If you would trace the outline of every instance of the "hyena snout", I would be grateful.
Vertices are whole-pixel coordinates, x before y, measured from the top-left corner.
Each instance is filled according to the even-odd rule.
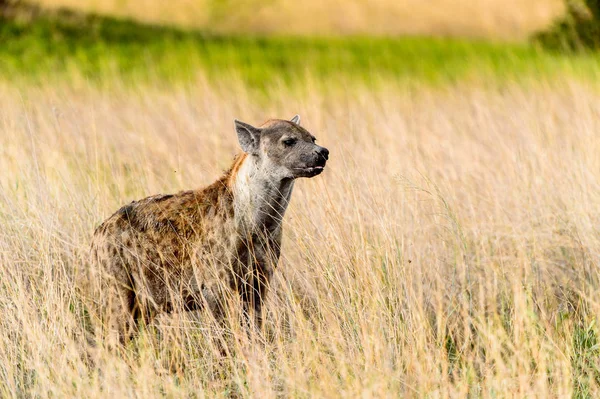
[[[318,157],[318,160],[322,162],[322,165],[320,166],[325,166],[326,161],[329,159],[329,151],[327,148],[319,146],[317,146],[316,153]]]
[[[327,148],[316,145],[313,146],[315,147],[308,151],[301,156],[299,164],[293,168],[295,173],[295,177],[313,177],[318,175],[323,172],[327,161],[329,158],[329,151]]]

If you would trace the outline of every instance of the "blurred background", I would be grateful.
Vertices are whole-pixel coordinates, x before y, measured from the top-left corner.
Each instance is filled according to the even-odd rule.
[[[540,48],[567,51],[595,48],[598,44],[598,6],[596,0],[505,0],[366,1],[354,0],[305,1],[300,5],[290,0],[174,0],[169,2],[145,0],[1,0],[0,5],[0,73],[11,76],[78,75],[87,79],[98,79],[105,75],[152,76],[162,79],[195,79],[198,68],[208,73],[233,74],[256,86],[300,76],[347,75],[351,80],[386,76],[448,80],[470,75],[475,69],[481,74],[521,74],[534,69],[548,70],[557,54],[542,52]]]
[[[496,0],[469,1],[465,0],[434,0],[430,1],[408,0],[376,0],[372,1],[356,0],[332,0],[322,1],[310,0],[300,3],[290,0],[175,0],[167,2],[150,0],[35,0],[30,3],[46,8],[66,8],[83,12],[129,18],[147,23],[169,25],[227,33],[245,33],[322,34],[345,35],[351,34],[378,35],[447,35],[494,38],[523,39],[536,30],[543,28],[564,11],[562,0],[531,0],[527,1],[511,0],[502,1]]]

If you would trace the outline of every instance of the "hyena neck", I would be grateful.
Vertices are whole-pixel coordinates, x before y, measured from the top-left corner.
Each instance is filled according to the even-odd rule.
[[[283,218],[292,194],[294,183],[293,179],[279,177],[270,172],[258,159],[250,155],[244,154],[234,164],[231,171],[230,182],[233,194],[236,223],[246,234],[272,235],[277,234],[281,227]]]

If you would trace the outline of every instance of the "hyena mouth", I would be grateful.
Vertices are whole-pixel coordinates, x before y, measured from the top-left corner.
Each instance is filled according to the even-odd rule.
[[[296,168],[293,169],[297,170],[308,171],[319,170],[323,170],[324,168],[324,166],[314,166],[314,167]]]
[[[319,174],[324,170],[324,166],[314,166],[314,167],[294,168],[297,171],[303,174],[303,175],[307,175],[311,177]]]

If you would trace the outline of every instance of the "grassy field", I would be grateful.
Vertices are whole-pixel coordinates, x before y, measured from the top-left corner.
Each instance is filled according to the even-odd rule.
[[[291,96],[287,89],[274,90],[268,106],[258,105],[243,85],[216,88],[202,81],[186,89],[104,90],[56,85],[17,87],[5,82],[0,87],[0,272],[3,277],[0,292],[0,387],[2,396],[225,396],[235,393],[245,397],[426,396],[542,396],[597,395],[599,378],[597,325],[599,192],[598,92],[567,78],[548,85],[512,85],[496,90],[472,85],[441,90],[424,87],[416,93],[362,89],[329,95],[310,88],[303,96]],[[216,334],[204,318],[180,315],[160,320],[157,329],[145,332],[130,346],[116,352],[86,344],[84,313],[74,279],[83,267],[92,229],[120,205],[151,194],[201,186],[215,180],[237,151],[231,120],[236,117],[255,123],[272,116],[285,116],[301,112],[308,128],[332,151],[331,162],[323,176],[299,183],[287,218],[284,254],[268,304],[268,335],[261,343],[252,342],[233,324],[227,357],[221,356]]]
[[[597,54],[569,56],[541,51],[529,45],[428,38],[320,38],[216,36],[105,19],[75,20],[68,22],[43,19],[29,25],[4,19],[0,25],[0,372],[0,397],[543,397],[597,397],[600,393],[599,291],[600,219],[600,122]],[[95,227],[121,205],[149,195],[200,187],[215,180],[239,151],[232,125],[234,117],[255,124],[272,117],[290,117],[296,113],[332,155],[323,175],[297,184],[285,222],[283,254],[268,301],[265,333],[251,336],[233,322],[223,332],[205,314],[176,314],[160,318],[127,346],[114,350],[87,342],[91,329],[77,279],[86,267],[90,237]]]
[[[101,86],[125,84],[134,87],[139,84],[169,87],[175,84],[186,86],[192,84],[200,77],[217,80],[237,80],[249,87],[263,90],[281,85],[300,86],[308,80],[332,83],[338,86],[361,84],[385,86],[389,83],[411,85],[416,82],[440,86],[470,81],[495,85],[508,81],[552,80],[557,77],[567,75],[592,81],[597,79],[600,69],[598,57],[591,55],[568,56],[543,50],[527,43],[497,43],[478,40],[409,37],[393,38],[357,36],[343,38],[278,36],[227,36],[142,24],[129,20],[83,15],[65,11],[35,18],[0,18],[0,76],[26,84],[43,82],[70,83],[77,86],[92,84]]]

